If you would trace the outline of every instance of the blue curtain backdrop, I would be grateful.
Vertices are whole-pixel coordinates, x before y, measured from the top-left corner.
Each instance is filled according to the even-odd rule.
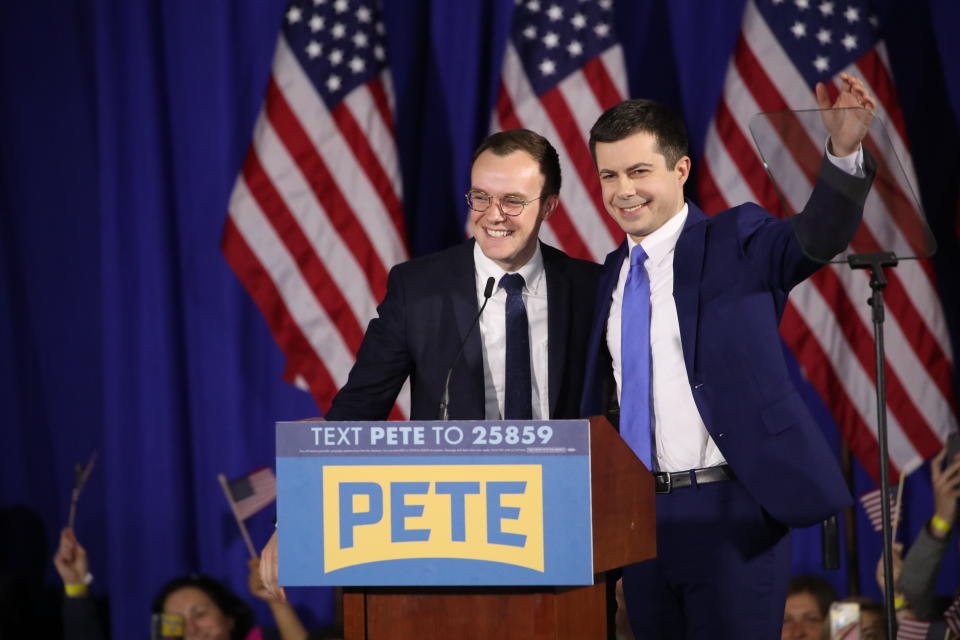
[[[91,555],[95,592],[111,594],[113,637],[145,637],[150,595],[168,577],[197,570],[222,578],[245,594],[245,552],[214,476],[221,471],[232,477],[273,461],[273,421],[317,415],[310,397],[280,382],[284,363],[259,313],[221,257],[219,241],[229,194],[259,108],[284,7],[283,0],[160,1],[34,0],[0,3],[0,422],[0,588],[0,616],[28,620],[35,638],[55,630],[60,586],[50,561],[66,516],[74,465],[99,448],[100,459],[80,506],[77,533]],[[471,151],[488,126],[514,0],[385,1],[385,19],[397,104],[397,125],[411,254],[420,255],[459,241]],[[885,1],[879,7],[920,181],[921,196],[941,250],[934,260],[956,352],[960,311],[958,232],[960,85],[960,9],[953,0]],[[615,25],[626,53],[632,96],[656,98],[683,111],[691,131],[696,165],[740,24],[743,0],[707,3],[690,0],[619,0]],[[924,468],[907,482],[905,539],[910,540],[931,512],[929,478]],[[819,533],[810,529],[796,534],[794,570],[821,572],[845,592],[847,573],[821,571]],[[863,593],[879,597],[872,575],[881,543],[858,514],[859,577]],[[293,595],[316,623],[330,615],[330,592],[314,588]],[[957,586],[960,564],[952,552],[939,579],[942,592]],[[266,512],[250,521],[255,542],[262,545],[273,525]],[[829,437],[836,442],[836,428],[797,373]],[[871,486],[857,466],[857,493]]]

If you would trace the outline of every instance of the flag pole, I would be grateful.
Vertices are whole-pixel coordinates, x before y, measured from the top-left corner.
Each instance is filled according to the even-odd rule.
[[[77,464],[76,469],[74,485],[72,489],[68,517],[67,527],[73,531],[75,523],[78,502],[81,493],[90,475],[97,458],[98,450],[94,449],[84,468]]]
[[[898,529],[900,517],[902,510],[901,504],[905,478],[906,474],[900,472],[899,478],[896,502],[894,513],[892,515],[892,532],[891,539],[895,541]]]
[[[249,552],[251,558],[255,558],[259,557],[252,542],[251,538],[242,518],[241,519],[238,513],[225,475],[221,473],[217,477],[222,487],[233,514]]]

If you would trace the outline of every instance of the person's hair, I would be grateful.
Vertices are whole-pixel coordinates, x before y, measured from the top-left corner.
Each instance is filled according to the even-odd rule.
[[[787,596],[805,593],[810,594],[816,602],[821,615],[825,618],[828,616],[830,604],[838,599],[836,591],[830,583],[819,575],[811,574],[806,575],[799,575],[792,578],[788,584]]]
[[[482,153],[488,150],[498,156],[505,156],[517,151],[523,151],[527,153],[538,162],[540,172],[544,178],[544,182],[540,197],[545,198],[549,196],[559,194],[561,183],[561,169],[557,152],[547,139],[535,132],[527,129],[513,129],[495,133],[487,137],[474,152],[472,160],[472,165]]]
[[[672,169],[682,157],[688,155],[688,138],[685,126],[680,116],[670,108],[651,100],[641,99],[623,101],[605,111],[597,120],[590,131],[589,149],[596,165],[596,143],[601,142],[606,143],[617,142],[638,133],[645,132],[654,136],[658,151],[666,158],[667,169]]]
[[[203,592],[212,600],[225,616],[233,619],[233,628],[231,634],[231,640],[242,640],[254,626],[254,618],[252,609],[226,586],[217,580],[203,575],[191,574],[191,575],[175,578],[169,581],[158,591],[153,600],[152,607],[153,613],[163,613],[166,599],[173,593],[183,588],[193,587]]]

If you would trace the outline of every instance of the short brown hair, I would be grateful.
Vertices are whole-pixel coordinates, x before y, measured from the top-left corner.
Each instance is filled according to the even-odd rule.
[[[526,129],[513,129],[492,134],[485,139],[473,154],[472,163],[484,152],[488,150],[498,156],[505,156],[518,150],[526,152],[538,162],[540,172],[544,178],[544,184],[539,197],[545,198],[549,196],[559,194],[561,183],[561,172],[558,154],[548,140],[536,132]]]
[[[596,142],[608,143],[620,141],[637,133],[644,132],[652,134],[656,141],[658,151],[665,157],[668,168],[672,169],[681,158],[689,154],[686,127],[678,114],[666,106],[651,100],[636,99],[623,101],[604,112],[597,120],[590,131],[589,149],[596,165]]]
[[[814,574],[808,574],[795,576],[789,581],[787,594],[788,596],[804,593],[810,594],[816,602],[822,618],[826,618],[829,612],[830,604],[838,599],[836,591],[832,585],[825,579],[818,575]]]

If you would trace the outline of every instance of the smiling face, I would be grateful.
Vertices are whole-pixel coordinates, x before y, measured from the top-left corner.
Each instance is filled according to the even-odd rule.
[[[225,615],[205,591],[198,588],[190,586],[181,588],[169,594],[164,602],[163,611],[168,614],[178,614],[184,617],[185,623],[185,640],[229,640],[234,624],[233,619]]]
[[[666,159],[659,149],[654,134],[642,131],[615,142],[597,142],[595,148],[596,160],[604,205],[607,212],[625,232],[638,242],[658,229],[682,208],[684,203],[683,186],[689,176],[690,158],[684,155],[671,167],[667,165]]]
[[[555,194],[539,200],[544,183],[544,177],[536,160],[525,151],[515,151],[503,156],[496,155],[493,151],[486,150],[476,158],[471,171],[471,190],[498,197],[514,196],[528,202],[518,216],[507,216],[500,210],[499,199],[494,199],[485,212],[470,210],[470,227],[482,252],[506,271],[514,272],[527,263],[534,254],[541,224],[555,209],[558,199]]]

